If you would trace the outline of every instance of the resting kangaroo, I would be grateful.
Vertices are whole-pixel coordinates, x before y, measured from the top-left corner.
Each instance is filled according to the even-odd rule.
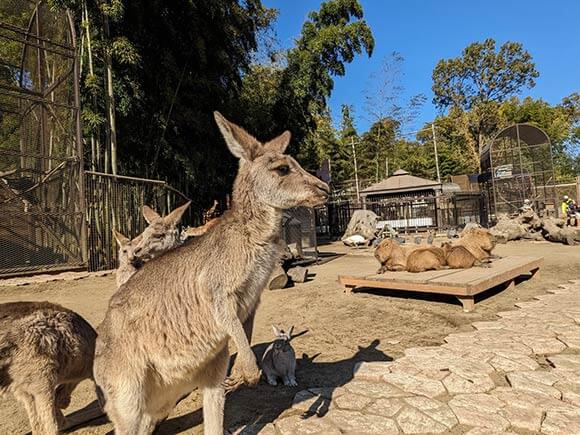
[[[143,214],[149,225],[141,234],[131,240],[116,230],[112,230],[119,247],[119,266],[116,272],[116,278],[117,288],[123,284],[141,267],[143,262],[160,255],[170,249],[176,246],[180,243],[180,234],[178,229],[178,225],[184,213],[191,203],[190,201],[172,211],[169,215],[162,217],[149,207],[145,205],[143,208]]]
[[[260,378],[260,371],[241,324],[255,308],[279,255],[276,243],[280,235],[283,209],[299,206],[316,206],[325,203],[329,192],[327,185],[304,171],[292,157],[283,154],[290,140],[289,131],[263,144],[216,112],[215,119],[229,149],[240,161],[232,195],[232,206],[211,231],[147,263],[112,297],[103,323],[99,326],[94,367],[95,379],[105,401],[105,410],[114,425],[116,435],[151,434],[158,423],[167,417],[179,399],[197,387],[203,388],[203,410],[206,434],[223,434],[224,387],[241,383],[256,384]],[[229,337],[236,343],[240,364],[235,367],[229,380],[225,380],[229,357],[226,345]]]
[[[65,426],[65,419],[61,410],[69,406],[72,390],[83,380],[92,377],[93,358],[96,334],[93,328],[79,315],[61,306],[45,302],[16,302],[0,304],[0,394],[11,393],[25,406],[29,419],[32,433],[42,435],[55,435]]]

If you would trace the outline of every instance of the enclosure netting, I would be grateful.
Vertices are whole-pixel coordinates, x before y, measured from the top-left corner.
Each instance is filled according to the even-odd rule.
[[[2,0],[0,4],[0,217],[0,275],[83,266],[85,262],[86,244],[83,239],[83,211],[82,154],[81,150],[77,66],[74,31],[68,13],[52,10],[44,1]]]
[[[527,198],[537,211],[554,209],[556,200],[554,182],[554,171],[552,157],[552,148],[549,138],[544,131],[530,124],[515,124],[500,131],[489,144],[482,149],[481,162],[482,181],[488,192],[491,212],[497,217],[499,214],[516,212],[524,203]]]

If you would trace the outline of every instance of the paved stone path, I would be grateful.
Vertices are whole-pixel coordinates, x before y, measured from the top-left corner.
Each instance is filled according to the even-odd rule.
[[[406,349],[404,357],[392,362],[358,363],[351,382],[336,388],[313,388],[299,392],[295,397],[293,407],[284,413],[273,423],[261,428],[260,434],[385,434],[450,433],[476,435],[513,433],[580,434],[580,281],[576,281],[537,297],[535,301],[516,304],[518,310],[499,313],[500,320],[473,323],[474,331],[448,335],[443,346]],[[255,433],[257,428],[246,428],[240,433]]]

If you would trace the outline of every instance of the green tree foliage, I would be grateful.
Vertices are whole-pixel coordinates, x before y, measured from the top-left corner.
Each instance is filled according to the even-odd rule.
[[[432,90],[434,94],[433,103],[441,109],[456,108],[470,113],[470,132],[477,144],[478,151],[498,127],[498,105],[511,96],[518,94],[525,87],[535,87],[535,80],[539,75],[531,56],[520,43],[506,42],[497,51],[495,39],[487,39],[483,42],[475,42],[465,48],[460,57],[440,60],[434,68]]]
[[[326,102],[333,89],[335,76],[343,76],[346,71],[346,64],[351,62],[357,54],[365,52],[370,56],[374,47],[374,40],[370,29],[363,18],[363,10],[358,0],[329,0],[321,4],[319,11],[311,12],[303,27],[294,47],[284,54],[283,60],[267,66],[254,66],[244,78],[244,91],[242,96],[244,107],[248,109],[247,124],[266,137],[287,129],[291,130],[294,136],[290,150],[291,153],[297,154],[299,150],[298,146],[316,127],[316,121],[327,110]],[[266,76],[268,83],[257,83]]]
[[[440,60],[433,71],[433,82],[434,104],[440,108],[459,107],[468,111],[478,104],[493,101],[500,102],[520,92],[522,88],[535,86],[535,80],[539,75],[532,60],[531,55],[523,48],[522,44],[515,42],[506,42],[496,52],[496,41],[490,38],[481,43],[477,42],[471,44],[464,49],[460,57]]]

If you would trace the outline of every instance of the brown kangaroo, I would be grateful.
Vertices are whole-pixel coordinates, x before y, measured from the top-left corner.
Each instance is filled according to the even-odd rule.
[[[105,410],[113,423],[117,435],[152,433],[157,423],[166,418],[178,400],[197,386],[203,389],[203,410],[206,434],[223,434],[224,387],[242,383],[255,384],[260,380],[260,371],[241,324],[254,309],[278,259],[277,241],[280,237],[282,210],[298,206],[316,206],[325,203],[329,192],[327,185],[304,171],[294,159],[284,153],[290,139],[289,131],[263,144],[215,111],[216,122],[231,152],[238,158],[240,163],[232,194],[232,206],[211,231],[145,264],[112,298],[103,323],[99,325],[94,367],[95,378],[105,402]],[[228,380],[224,383],[229,357],[226,345],[229,337],[236,343],[239,361]]]
[[[125,283],[137,270],[146,261],[159,255],[176,246],[180,243],[180,234],[178,229],[178,225],[184,213],[191,203],[190,201],[172,211],[169,215],[162,217],[149,207],[145,205],[143,208],[143,214],[149,225],[141,234],[131,240],[116,230],[112,230],[119,247],[118,256],[119,266],[116,272],[116,282],[118,287]]]
[[[95,330],[78,314],[61,306],[45,302],[16,302],[0,304],[0,395],[10,393],[25,406],[29,419],[32,433],[42,435],[55,435],[64,427],[66,422],[61,410],[69,406],[72,391],[83,379],[92,378],[93,358],[96,335]]]

